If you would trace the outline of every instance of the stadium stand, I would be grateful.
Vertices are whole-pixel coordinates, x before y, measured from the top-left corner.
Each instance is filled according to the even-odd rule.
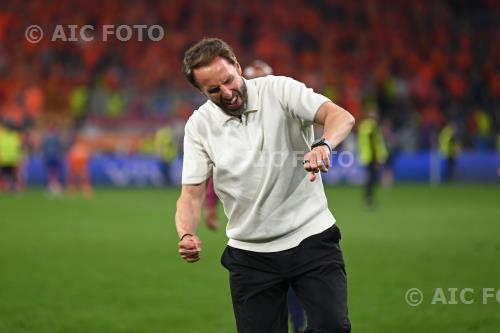
[[[276,0],[237,2],[225,0],[211,2],[183,0],[161,1],[97,1],[55,0],[48,6],[40,1],[3,1],[0,6],[0,115],[2,120],[33,132],[34,137],[41,137],[46,125],[55,121],[79,131],[100,150],[119,149],[147,131],[151,134],[165,123],[176,123],[180,128],[195,107],[204,101],[203,96],[192,89],[181,75],[180,61],[187,46],[204,36],[216,36],[228,41],[235,48],[243,67],[253,59],[263,59],[271,65],[277,75],[287,75],[304,82],[346,108],[360,120],[367,105],[377,107],[392,145],[399,151],[422,151],[436,146],[439,133],[446,123],[455,122],[462,148],[486,151],[500,150],[500,43],[500,30],[497,18],[500,2],[492,0],[470,1],[461,0],[435,1],[427,0],[396,2],[385,0],[344,1],[340,0]],[[106,24],[157,24],[164,28],[166,36],[160,41],[130,39],[124,43],[116,38],[103,41],[101,31]],[[91,41],[50,40],[57,25],[73,25],[92,25]],[[45,33],[40,43],[30,43],[24,38],[26,26],[39,25]]]

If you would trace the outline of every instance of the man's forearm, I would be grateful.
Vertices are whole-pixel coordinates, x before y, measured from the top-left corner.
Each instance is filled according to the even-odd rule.
[[[349,134],[352,129],[354,125],[355,121],[354,117],[348,112],[337,105],[332,106],[337,109],[333,112],[327,112],[325,119],[323,137],[331,142],[334,147],[338,146]]]
[[[201,212],[201,207],[195,207],[194,203],[183,202],[180,198],[177,203],[176,220],[176,224],[177,232],[180,238],[185,234],[195,234],[199,223]]]
[[[194,186],[183,186],[181,195],[177,202],[177,207],[175,219],[177,232],[180,237],[185,234],[195,234],[200,220],[202,206],[204,201],[206,183]]]

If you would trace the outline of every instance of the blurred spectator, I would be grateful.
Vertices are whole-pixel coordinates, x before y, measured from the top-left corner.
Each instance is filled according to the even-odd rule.
[[[251,64],[251,65],[245,68],[243,74],[245,78],[250,79],[254,78],[261,77],[273,74],[273,70],[272,69],[268,64],[263,61],[259,60],[254,60]]]
[[[76,141],[69,150],[66,158],[68,170],[67,179],[67,187],[69,194],[75,193],[77,189],[80,189],[84,197],[88,198],[92,197],[92,188],[91,179],[89,171],[89,162],[91,153],[87,145],[81,140],[76,139]]]
[[[444,126],[439,135],[439,150],[441,155],[444,159],[445,164],[444,171],[444,179],[447,183],[453,181],[455,173],[456,162],[458,155],[460,151],[460,147],[457,134],[457,127],[455,123],[451,122]]]
[[[208,35],[218,36],[231,42],[243,62],[260,57],[279,73],[299,79],[332,98],[360,118],[363,104],[374,103],[380,112],[381,119],[391,119],[394,133],[413,141],[415,112],[419,116],[418,139],[407,146],[427,150],[440,127],[451,120],[474,127],[477,135],[470,136],[461,127],[457,134],[467,148],[493,149],[491,132],[485,141],[488,124],[500,107],[500,67],[497,14],[500,9],[500,1],[476,0],[473,7],[466,1],[409,0],[388,5],[384,0],[345,1],[341,0],[294,1],[276,0],[243,2],[219,1],[215,3],[186,0],[163,2],[139,0],[123,5],[117,0],[102,2],[68,0],[49,6],[37,0],[18,1],[6,0],[0,6],[0,114],[18,124],[29,127],[48,114],[73,117],[77,128],[102,118],[111,118],[118,127],[122,119],[148,119],[158,116],[164,123],[176,116],[178,101],[197,106],[201,97],[189,89],[179,70],[183,52],[192,41]],[[141,42],[134,37],[124,43],[111,34],[106,42],[102,37],[104,24],[158,24],[168,31],[163,40],[156,42],[145,38]],[[57,25],[65,26],[91,24],[96,28],[86,36],[93,40],[51,41],[51,36]],[[39,43],[19,42],[29,24],[38,24],[44,28],[45,36]],[[219,19],[208,22],[205,18],[207,14]]]
[[[469,131],[474,137],[474,146],[476,150],[481,151],[487,151],[493,149],[492,134],[492,119],[488,113],[481,109],[476,108],[470,116],[469,121]]]
[[[207,186],[205,198],[205,209],[206,207],[205,216],[205,222],[208,228],[214,231],[218,230],[219,226],[218,217],[218,206],[219,200],[216,193],[214,188],[213,177],[210,177],[207,181]]]
[[[399,151],[400,147],[399,139],[393,128],[393,124],[391,119],[385,119],[381,121],[381,130],[387,150],[387,159],[384,164],[382,170],[382,175],[381,182],[383,186],[393,186],[395,177],[394,174],[394,161]]]
[[[171,126],[164,126],[156,132],[154,139],[154,149],[157,156],[159,160],[159,168],[163,176],[164,184],[169,185],[173,185],[170,169],[171,164],[176,160],[178,156],[178,152],[176,139],[174,133],[170,127]]]
[[[365,117],[358,126],[358,145],[359,159],[361,164],[365,166],[367,174],[365,185],[364,200],[367,207],[373,207],[375,203],[374,198],[374,192],[377,181],[379,166],[386,162],[388,154],[383,135],[379,123],[378,111],[374,107],[370,107],[366,112]]]
[[[64,155],[64,147],[60,135],[53,126],[43,137],[41,147],[42,154],[47,173],[47,189],[49,194],[54,195],[59,195],[62,191],[61,179],[62,175],[62,166]]]
[[[19,168],[21,164],[22,156],[22,142],[20,133],[11,125],[5,126],[0,122],[0,190],[5,190],[10,192],[19,190],[17,174]]]
[[[74,88],[71,92],[69,98],[69,106],[72,116],[74,120],[74,126],[76,130],[81,129],[88,114],[88,109],[89,89],[85,84],[86,83],[82,82]]]

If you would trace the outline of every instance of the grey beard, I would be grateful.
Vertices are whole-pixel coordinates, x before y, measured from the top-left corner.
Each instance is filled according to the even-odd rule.
[[[222,111],[228,115],[236,117],[240,117],[244,112],[246,109],[247,103],[245,102],[240,109],[236,110],[230,110],[223,107],[221,107]]]
[[[244,81],[241,90],[241,94],[240,96],[243,102],[241,108],[237,110],[233,110],[227,109],[222,105],[218,105],[223,111],[225,113],[231,116],[238,117],[239,117],[243,114],[247,107],[248,103],[248,96],[246,84],[245,85]]]

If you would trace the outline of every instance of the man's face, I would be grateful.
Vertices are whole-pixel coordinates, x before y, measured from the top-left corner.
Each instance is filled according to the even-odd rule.
[[[240,116],[245,109],[247,104],[248,98],[246,86],[241,75],[241,68],[238,62],[232,66],[225,58],[217,57],[211,63],[206,66],[201,67],[194,70],[194,77],[203,94],[222,109],[226,113],[233,116]]]

